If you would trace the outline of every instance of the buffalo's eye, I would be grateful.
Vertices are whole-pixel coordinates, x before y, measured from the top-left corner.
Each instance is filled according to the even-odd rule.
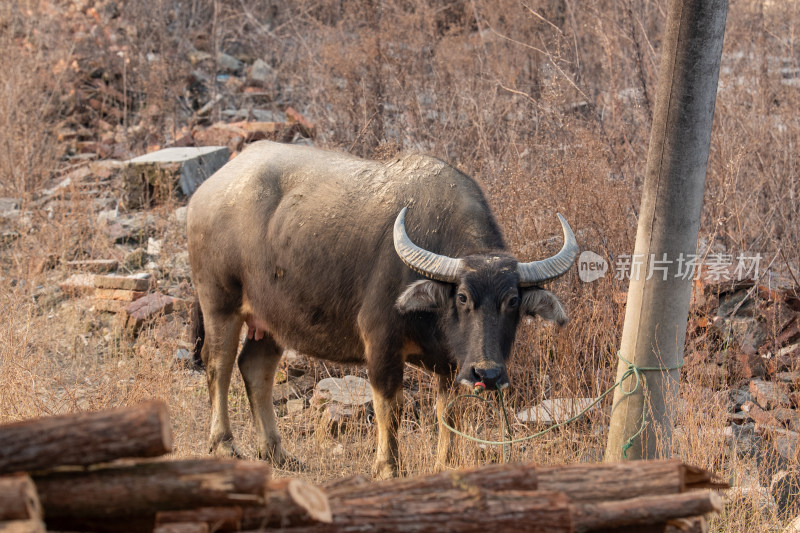
[[[509,299],[507,304],[509,308],[513,309],[517,308],[520,302],[520,301],[519,297],[515,296],[514,296]]]
[[[458,302],[462,304],[466,304],[467,302],[467,298],[466,294],[462,293],[458,293],[457,296]]]

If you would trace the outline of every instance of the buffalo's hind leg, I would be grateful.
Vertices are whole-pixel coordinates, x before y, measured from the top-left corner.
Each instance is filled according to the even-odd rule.
[[[206,367],[207,380],[212,413],[209,443],[210,452],[216,455],[226,457],[241,457],[235,445],[228,415],[228,395],[231,377],[243,321],[239,315],[234,313],[210,312],[204,317],[205,327],[205,338],[201,355]]]
[[[282,446],[272,399],[272,395],[275,373],[283,351],[268,334],[259,340],[252,338],[246,340],[238,359],[238,365],[244,381],[258,438],[258,452],[260,458],[270,460],[274,464],[283,468],[296,470],[302,468],[302,464],[288,453]]]

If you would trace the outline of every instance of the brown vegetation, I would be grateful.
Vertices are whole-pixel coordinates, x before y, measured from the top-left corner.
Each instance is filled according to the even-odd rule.
[[[0,4],[0,198],[13,198],[19,209],[0,216],[0,416],[0,422],[133,403],[149,398],[165,398],[172,414],[176,456],[204,454],[208,411],[204,377],[175,363],[173,355],[188,337],[186,309],[146,325],[134,342],[109,314],[95,313],[87,299],[68,299],[56,286],[73,272],[70,260],[124,259],[132,246],[110,240],[102,211],[116,208],[122,196],[110,166],[85,166],[92,159],[124,159],[161,147],[193,141],[192,133],[215,123],[257,119],[254,109],[284,112],[290,106],[316,125],[316,144],[380,158],[417,150],[449,160],[482,182],[514,252],[530,260],[557,250],[555,211],[563,213],[575,229],[582,248],[596,252],[614,264],[620,254],[632,254],[666,1],[454,0],[383,2],[376,0],[276,0],[116,2],[112,0],[22,0]],[[795,289],[800,272],[800,161],[798,157],[800,92],[799,3],[743,0],[731,2],[709,164],[699,250],[763,256],[762,264]],[[544,398],[598,396],[613,380],[623,310],[614,298],[627,284],[611,275],[586,285],[573,272],[552,287],[568,308],[572,322],[560,331],[534,324],[521,326],[510,372],[515,391],[507,398],[515,412]],[[716,470],[737,485],[767,482],[765,465],[776,453],[747,458],[731,451],[722,431],[728,420],[727,397],[707,393],[708,375],[686,370],[682,390],[682,427],[673,449],[684,461]],[[281,421],[285,445],[310,467],[303,475],[317,482],[368,472],[374,440],[369,426],[353,425],[335,437],[317,428],[307,410],[288,414]],[[432,382],[424,372],[409,367],[401,444],[404,471],[413,474],[434,471],[435,429]],[[512,449],[512,458],[548,464],[597,460],[604,448],[607,410],[594,410],[583,422]],[[158,278],[177,297],[191,297],[191,285],[179,262],[186,240],[172,213],[185,200],[175,196],[149,210],[148,233],[162,242]],[[763,505],[752,490],[711,523],[719,531],[753,531],[783,525],[791,518]],[[729,343],[705,332],[705,307],[694,306],[687,353],[722,364],[735,353]],[[244,389],[238,377],[231,392],[232,422],[245,454],[256,455]],[[751,304],[769,325],[766,343],[782,345],[782,309],[766,289],[750,293]],[[500,459],[501,451],[461,442],[462,467]],[[490,412],[476,410],[471,430],[497,439],[500,423]],[[270,66],[266,82],[242,84],[256,58]],[[342,369],[310,362],[309,374],[316,379],[342,373]],[[44,193],[71,175],[73,179],[54,195]],[[228,67],[218,51],[242,62]],[[531,430],[518,422],[517,435]]]

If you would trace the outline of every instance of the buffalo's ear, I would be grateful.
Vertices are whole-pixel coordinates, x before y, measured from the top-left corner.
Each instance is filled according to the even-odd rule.
[[[396,302],[397,309],[402,313],[425,311],[436,311],[445,308],[450,290],[447,284],[429,280],[419,280],[409,285],[399,297]]]
[[[550,292],[546,290],[537,288],[522,290],[521,312],[533,316],[540,316],[546,320],[552,321],[561,326],[565,325],[569,320],[559,300]]]

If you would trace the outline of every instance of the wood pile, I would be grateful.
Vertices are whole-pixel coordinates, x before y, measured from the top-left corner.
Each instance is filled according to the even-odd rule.
[[[225,459],[158,460],[146,459],[169,453],[173,448],[166,404],[150,400],[135,407],[38,419],[0,426],[0,532],[71,531],[237,531],[243,528],[278,527],[287,521],[318,522],[330,521],[330,510],[325,494],[314,486],[301,480],[270,480],[269,468],[265,463]]]
[[[556,466],[521,464],[489,465],[474,469],[371,483],[359,476],[336,481],[321,489],[299,479],[271,480],[267,464],[239,460],[203,459],[159,461],[150,458],[171,452],[172,444],[166,405],[152,400],[131,408],[46,418],[0,426],[0,532],[77,531],[155,531],[162,533],[288,529],[295,532],[404,531],[484,531],[488,529],[550,532],[633,531],[706,532],[705,514],[722,510],[721,497],[713,490],[727,486],[713,481],[709,473],[674,460]]]

